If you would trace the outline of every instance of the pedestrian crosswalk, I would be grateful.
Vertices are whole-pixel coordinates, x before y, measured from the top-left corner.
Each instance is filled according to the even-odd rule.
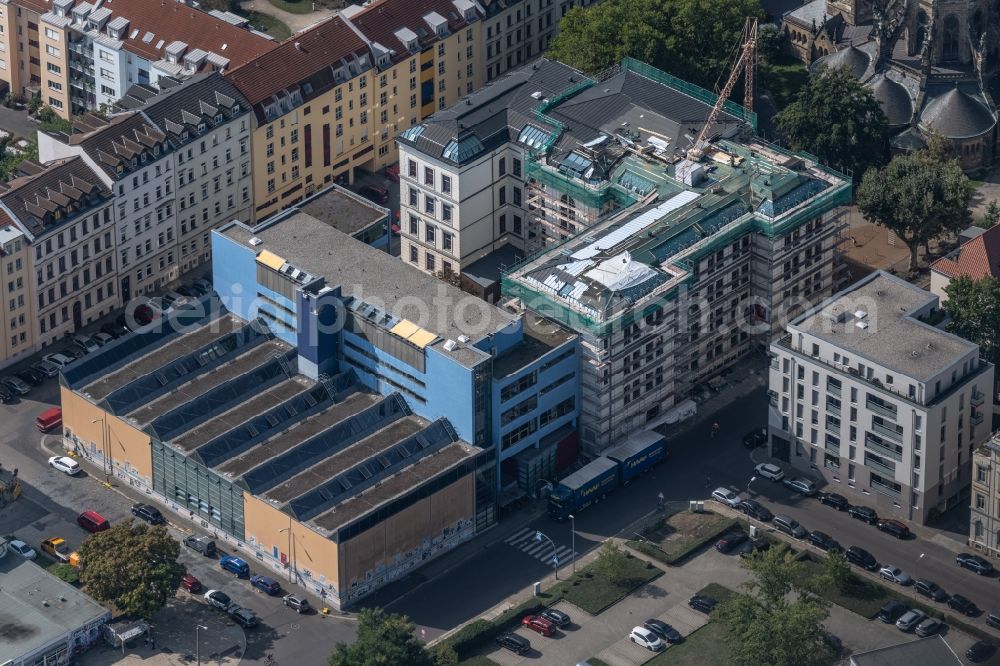
[[[571,548],[556,542],[554,551],[553,544],[546,537],[536,541],[536,531],[531,528],[523,528],[505,539],[504,543],[548,565],[553,564],[553,553],[558,559],[558,564],[562,565],[570,562],[573,558],[573,552]]]

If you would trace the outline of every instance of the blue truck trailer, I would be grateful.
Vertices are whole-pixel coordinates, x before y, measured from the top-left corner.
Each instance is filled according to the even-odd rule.
[[[667,455],[666,438],[653,431],[645,431],[632,436],[626,442],[594,460],[556,484],[549,497],[548,510],[551,517],[557,520],[565,520],[572,514],[585,508],[634,478],[664,459]]]

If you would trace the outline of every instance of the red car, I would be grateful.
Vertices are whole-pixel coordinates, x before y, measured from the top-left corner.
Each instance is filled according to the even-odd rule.
[[[538,615],[527,615],[522,620],[522,626],[532,630],[544,636],[548,637],[554,635],[556,631],[556,627],[553,622]]]
[[[197,593],[203,588],[201,583],[193,574],[185,574],[182,579],[181,584],[184,589],[192,593]]]
[[[110,525],[108,520],[95,511],[87,510],[80,514],[77,519],[78,524],[84,529],[92,533],[95,533],[110,529]]]

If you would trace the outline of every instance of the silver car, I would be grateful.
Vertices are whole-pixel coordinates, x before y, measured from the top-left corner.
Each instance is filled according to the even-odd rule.
[[[891,565],[886,565],[881,568],[879,573],[882,579],[894,582],[900,585],[908,585],[912,583],[912,579],[910,575],[906,573],[899,568]]]
[[[913,631],[919,624],[925,620],[927,616],[921,611],[914,609],[910,609],[899,618],[896,623],[897,630],[898,629],[905,632]]]

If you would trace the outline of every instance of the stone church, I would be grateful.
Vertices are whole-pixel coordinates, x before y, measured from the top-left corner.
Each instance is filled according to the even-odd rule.
[[[814,0],[783,14],[782,27],[795,54],[815,72],[824,67],[846,67],[860,81],[872,89],[890,123],[894,151],[921,149],[934,133],[951,140],[965,170],[970,171],[989,166],[1000,158],[997,128],[997,71],[1000,64],[1000,0]]]

